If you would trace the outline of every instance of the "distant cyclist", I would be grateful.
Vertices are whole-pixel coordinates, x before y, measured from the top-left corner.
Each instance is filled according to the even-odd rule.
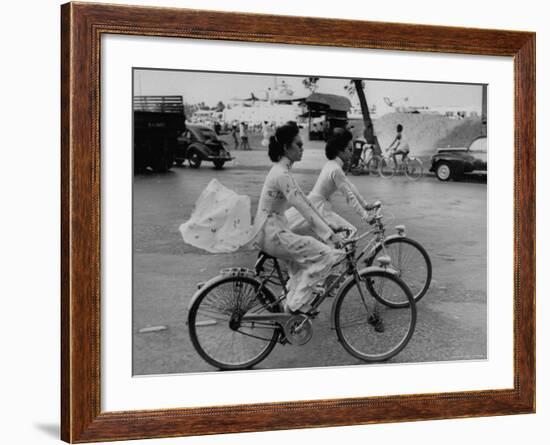
[[[401,155],[402,162],[405,161],[410,151],[409,145],[403,134],[403,127],[400,123],[397,126],[397,133],[394,139],[390,145],[387,150],[390,151],[390,155],[392,156],[396,169],[398,167],[397,158],[396,160],[397,155]]]

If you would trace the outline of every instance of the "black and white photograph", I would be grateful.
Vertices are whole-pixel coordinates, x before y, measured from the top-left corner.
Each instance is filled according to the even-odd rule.
[[[133,374],[137,376],[211,372],[221,370],[254,370],[481,360],[487,359],[487,85],[386,79],[331,78],[322,76],[192,71],[133,68]]]

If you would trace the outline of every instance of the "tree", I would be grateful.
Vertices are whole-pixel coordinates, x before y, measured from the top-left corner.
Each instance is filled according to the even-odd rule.
[[[224,103],[221,101],[219,101],[216,106],[216,111],[220,112],[224,110],[226,108]]]
[[[305,88],[309,90],[312,93],[316,92],[319,86],[318,85],[319,77],[305,77],[302,82]]]
[[[363,118],[364,126],[364,130],[363,134],[368,144],[375,144],[374,130],[364,90],[364,81],[360,79],[352,79],[349,84],[344,87],[344,88],[351,97],[356,93],[359,100]]]

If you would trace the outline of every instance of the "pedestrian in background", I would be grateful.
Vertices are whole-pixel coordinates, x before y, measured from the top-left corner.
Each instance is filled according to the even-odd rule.
[[[239,128],[239,132],[241,141],[241,148],[244,150],[249,150],[251,149],[248,141],[248,127],[246,123],[242,121]]]
[[[268,121],[264,121],[262,125],[262,139],[261,144],[263,147],[267,147],[269,143],[270,131]]]
[[[235,144],[235,148],[233,149],[238,150],[239,148],[239,140],[237,126],[238,125],[234,124],[233,123],[231,131],[231,135],[233,138]]]

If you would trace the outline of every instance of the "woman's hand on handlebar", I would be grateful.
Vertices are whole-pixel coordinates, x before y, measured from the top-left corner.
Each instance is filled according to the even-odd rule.
[[[352,232],[352,231],[347,228],[343,227],[338,227],[333,229],[335,233],[332,235],[330,239],[331,243],[333,243],[336,248],[342,248],[345,243],[346,240],[351,236]]]
[[[378,209],[380,208],[382,204],[381,201],[378,200],[374,202],[375,203],[365,205],[365,210],[369,211],[373,210]]]
[[[374,214],[370,214],[365,218],[363,219],[367,224],[372,225],[376,222],[376,215]]]
[[[334,227],[333,230],[336,234],[341,234],[345,237],[343,238],[347,238],[353,233],[351,232],[353,231],[346,227]]]
[[[379,216],[380,210],[380,209],[382,205],[381,201],[377,201],[371,204],[367,204],[364,209],[370,212],[370,211],[374,211],[374,213],[373,214],[369,214],[367,219],[366,217],[365,221],[369,224],[374,224]]]
[[[343,245],[345,238],[343,234],[341,233],[334,233],[328,240],[336,249],[340,249]]]

